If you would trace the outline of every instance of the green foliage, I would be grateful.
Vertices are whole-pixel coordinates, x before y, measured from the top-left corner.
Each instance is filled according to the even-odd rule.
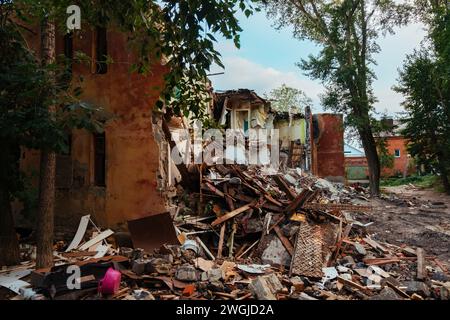
[[[278,28],[290,25],[294,26],[294,36],[300,39],[310,39],[321,46],[321,52],[316,56],[310,55],[307,60],[303,60],[297,65],[302,69],[313,79],[321,80],[326,88],[326,92],[322,97],[322,104],[326,108],[345,113],[347,117],[347,124],[357,128],[368,126],[369,120],[369,113],[375,100],[371,86],[375,76],[369,65],[374,64],[373,54],[380,52],[376,40],[380,32],[391,32],[394,25],[404,21],[405,11],[403,7],[396,5],[394,1],[347,0],[337,1],[312,1],[296,0],[294,1],[268,1],[269,16],[277,18]]]
[[[394,166],[394,155],[391,154],[390,155],[386,146],[386,139],[382,138],[381,138],[377,140],[377,146],[378,154],[380,162],[380,167],[383,168],[393,168]]]
[[[271,105],[274,110],[282,112],[288,112],[292,114],[302,113],[305,107],[311,105],[312,101],[302,90],[295,88],[289,87],[285,84],[282,84],[281,86],[270,91],[270,93],[264,95],[266,99],[268,99],[272,101]]]
[[[324,108],[346,114],[346,125],[355,128],[359,135],[369,164],[369,174],[371,193],[376,196],[379,192],[379,185],[380,165],[371,126],[371,113],[376,99],[373,93],[372,86],[375,75],[372,68],[375,63],[374,56],[380,50],[376,40],[380,33],[393,32],[393,26],[405,23],[408,12],[406,5],[399,5],[393,0],[355,0],[323,1],[295,0],[267,0],[268,15],[275,19],[277,27],[293,26],[293,36],[301,40],[306,39],[314,41],[321,49],[318,55],[310,55],[307,60],[302,60],[298,65],[312,79],[320,80],[325,87],[325,92],[321,98]]]
[[[68,151],[67,132],[74,128],[87,128],[93,130],[102,130],[101,126],[104,115],[100,113],[98,108],[88,105],[79,100],[80,90],[77,81],[73,80],[73,88],[69,85],[70,79],[67,66],[62,62],[42,66],[36,56],[28,47],[21,34],[22,29],[12,17],[17,8],[15,3],[2,3],[0,14],[0,88],[0,146],[2,150],[1,165],[4,169],[0,181],[2,188],[8,190],[10,197],[19,197],[31,211],[35,201],[36,192],[30,189],[29,179],[19,171],[20,152],[23,147],[42,150],[52,150],[59,153]]]
[[[398,85],[393,89],[404,95],[403,105],[407,112],[407,116],[404,120],[405,126],[403,133],[410,140],[409,151],[417,160],[418,164],[423,166],[434,172],[439,172],[445,188],[450,194],[450,185],[448,181],[450,172],[450,122],[450,9],[445,1],[437,1],[429,2],[429,7],[422,7],[421,17],[428,26],[428,46],[407,56],[399,76]],[[418,1],[418,7],[425,1]]]
[[[426,164],[431,161],[437,160],[438,155],[442,153],[446,159],[449,159],[450,143],[448,139],[450,132],[450,113],[449,109],[450,95],[450,89],[444,85],[446,75],[442,73],[442,69],[437,64],[435,57],[432,57],[428,51],[423,50],[408,56],[400,73],[399,83],[394,89],[404,95],[404,100],[403,105],[407,113],[407,117],[402,121],[406,124],[403,134],[411,140],[409,147],[409,152],[418,158],[420,164]]]

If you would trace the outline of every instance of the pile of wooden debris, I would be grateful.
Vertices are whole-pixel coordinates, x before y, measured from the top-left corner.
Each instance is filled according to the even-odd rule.
[[[286,173],[270,174],[260,167],[244,167],[236,165],[217,165],[199,170],[201,184],[197,190],[184,190],[177,199],[175,211],[128,222],[128,233],[97,230],[90,238],[85,236],[90,217],[83,217],[73,241],[56,255],[57,266],[44,270],[33,270],[32,262],[21,267],[0,271],[0,284],[16,293],[15,299],[125,299],[129,300],[154,299],[222,299],[233,300],[256,299],[282,300],[289,299],[311,300],[320,299],[379,299],[383,300],[416,299],[450,299],[450,284],[445,266],[425,253],[421,248],[414,249],[376,241],[365,230],[370,223],[364,224],[352,218],[352,212],[367,212],[371,207],[365,189],[358,186],[346,187],[291,169]],[[109,268],[121,272],[113,291],[102,291],[99,283],[105,283]],[[74,273],[69,270],[79,270],[77,291],[70,284]]]

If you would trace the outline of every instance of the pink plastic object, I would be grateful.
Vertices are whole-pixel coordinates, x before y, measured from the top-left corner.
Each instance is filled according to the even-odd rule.
[[[112,294],[116,293],[119,289],[121,280],[121,272],[117,271],[110,267],[105,274],[104,278],[103,279],[99,281],[98,287],[98,291],[103,294]]]

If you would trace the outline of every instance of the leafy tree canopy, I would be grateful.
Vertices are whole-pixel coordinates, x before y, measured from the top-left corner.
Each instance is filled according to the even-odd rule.
[[[264,95],[266,99],[272,100],[272,108],[277,111],[285,112],[289,112],[291,114],[302,113],[305,107],[311,105],[312,101],[301,89],[290,87],[283,83],[281,86],[270,91],[270,93]]]

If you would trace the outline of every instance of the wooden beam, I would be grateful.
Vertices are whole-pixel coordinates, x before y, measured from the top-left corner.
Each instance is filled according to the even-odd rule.
[[[341,277],[342,276],[338,276],[337,278],[339,282],[340,282],[351,287],[352,287],[365,293],[365,294],[372,295],[372,293],[370,289],[357,283],[346,279]]]
[[[115,233],[112,230],[108,229],[107,229],[93,238],[88,241],[82,245],[78,247],[78,250],[83,251],[107,238],[113,234]]]
[[[241,213],[246,211],[250,209],[251,207],[256,205],[256,201],[252,201],[254,202],[245,205],[230,212],[229,212],[213,221],[211,224],[212,228],[213,227],[226,221],[240,214]]]
[[[280,175],[274,175],[273,178],[275,182],[276,182],[278,186],[287,196],[290,200],[294,200],[297,196],[296,192],[293,191],[288,185],[285,179]]]
[[[218,247],[217,258],[221,258],[222,256],[223,247],[225,231],[226,228],[226,224],[223,224],[220,231],[220,235]]]
[[[276,234],[281,241],[284,246],[291,256],[293,255],[294,251],[294,249],[292,245],[288,239],[283,235],[282,231],[278,225],[274,225],[274,230]]]
[[[425,262],[425,252],[423,248],[418,248],[416,249],[417,259],[417,278],[418,280],[422,280],[425,279],[426,275]]]
[[[372,211],[372,206],[366,206],[349,204],[329,203],[325,204],[319,203],[308,203],[303,206],[304,209],[323,210],[342,210],[356,212],[363,212]]]
[[[242,257],[248,252],[258,243],[259,243],[260,240],[256,240],[251,246],[246,249],[243,253],[236,257],[238,258],[235,259],[238,259]]]
[[[385,282],[387,286],[394,290],[395,292],[401,296],[401,297],[410,299],[410,296],[405,292],[396,286],[388,280]]]

